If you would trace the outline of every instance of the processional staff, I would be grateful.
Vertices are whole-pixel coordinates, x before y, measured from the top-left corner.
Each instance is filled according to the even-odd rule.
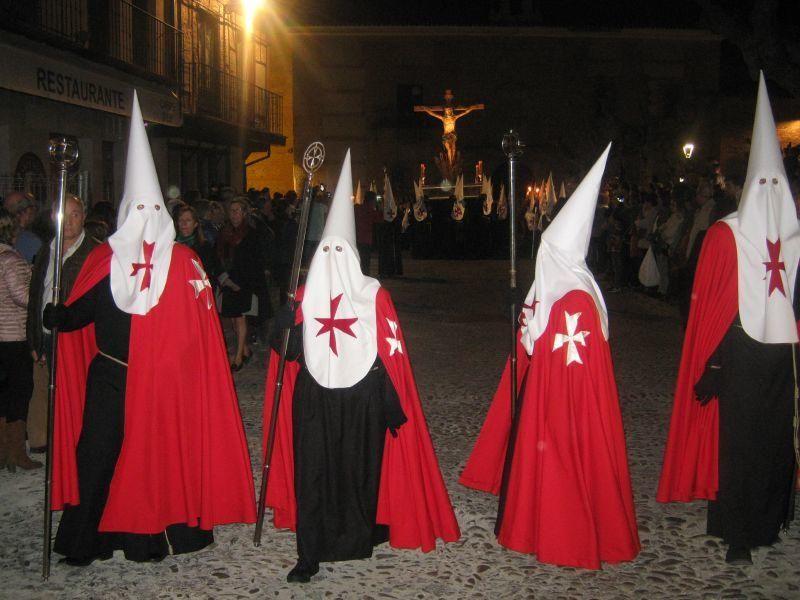
[[[509,272],[509,296],[511,324],[510,372],[511,424],[501,486],[495,532],[499,532],[502,521],[509,472],[518,420],[519,409],[517,379],[517,353],[518,311],[517,288],[516,249],[517,222],[516,217],[516,165],[518,160],[522,155],[525,145],[520,139],[518,134],[512,129],[502,137],[502,149],[508,160],[508,174],[509,240],[510,263]]]
[[[512,129],[502,138],[502,148],[508,159],[508,187],[509,191],[508,200],[510,217],[509,222],[510,233],[509,237],[510,255],[510,300],[511,322],[511,374],[516,374],[517,350],[516,336],[518,323],[517,318],[517,281],[516,258],[516,235],[517,231],[516,214],[516,163],[523,153],[522,149],[525,145],[521,142],[518,134]],[[515,375],[512,375],[511,382],[512,416],[516,413],[517,401],[517,390]]]
[[[55,245],[53,256],[54,271],[52,301],[54,305],[60,302],[63,251],[62,247],[64,212],[68,171],[77,162],[79,151],[75,140],[62,136],[50,138],[49,151],[51,162],[57,175]],[[50,508],[53,465],[53,444],[56,380],[58,331],[54,326],[52,331],[49,367],[49,378],[47,420],[47,433],[43,535],[43,550],[42,573],[43,580],[48,580],[50,572],[52,517]]]
[[[296,295],[312,196],[312,179],[314,174],[321,166],[325,159],[325,148],[321,142],[314,142],[306,148],[303,157],[303,167],[306,173],[301,212],[289,284],[288,303],[293,315],[297,306]],[[262,469],[261,485],[258,501],[258,515],[254,535],[254,543],[256,547],[260,546],[266,507],[266,499],[271,462],[275,443],[276,427],[291,329],[290,327],[284,331],[281,344],[272,408],[266,446],[265,456]]]

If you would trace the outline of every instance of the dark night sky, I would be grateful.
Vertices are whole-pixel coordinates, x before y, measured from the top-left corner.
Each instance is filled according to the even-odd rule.
[[[723,34],[721,88],[735,90],[752,79],[742,55],[743,47],[751,54],[751,63],[767,68],[791,62],[790,69],[797,69],[795,57],[800,50],[800,0],[361,0],[268,0],[288,25],[346,26],[523,26],[562,27],[577,30],[611,30],[625,28],[664,28],[708,30]],[[784,82],[789,90],[800,90],[800,76],[796,70],[793,80]],[[754,51],[762,56],[753,61]]]
[[[311,25],[468,25],[485,26],[502,25],[564,27],[580,29],[607,29],[631,27],[695,28],[714,29],[714,23],[710,21],[697,0],[389,0],[271,0],[281,14],[285,15],[292,24]],[[747,24],[753,4],[775,4],[779,17],[778,22],[797,33],[800,21],[800,2],[796,0],[713,0],[713,3],[732,15],[741,24]]]
[[[532,25],[585,28],[650,27],[668,27],[691,28],[701,26],[701,11],[692,0],[595,0],[590,2],[585,0],[397,0],[390,2],[382,0],[283,0],[294,5],[296,22],[300,24],[327,25]]]

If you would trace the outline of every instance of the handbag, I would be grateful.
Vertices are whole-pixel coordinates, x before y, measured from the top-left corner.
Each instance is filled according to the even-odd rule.
[[[259,305],[258,298],[255,294],[251,294],[251,305],[248,311],[242,313],[243,316],[250,316],[254,317],[259,315],[258,307]]]
[[[658,285],[660,281],[660,276],[656,260],[651,246],[647,251],[643,259],[639,270],[638,277],[641,284],[646,287],[652,287]]]

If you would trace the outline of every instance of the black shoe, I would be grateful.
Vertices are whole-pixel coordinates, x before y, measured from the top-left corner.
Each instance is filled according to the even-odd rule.
[[[726,554],[726,563],[734,565],[752,565],[752,561],[751,552],[749,548],[745,546],[738,546],[730,545]]]
[[[83,558],[66,557],[59,560],[59,564],[64,564],[75,567],[85,567],[91,565],[95,560],[106,561],[112,558],[113,554],[112,552],[108,552],[96,556]]]
[[[292,583],[308,583],[311,577],[319,571],[319,563],[307,563],[302,560],[299,560],[295,566],[287,575],[287,582]]]
[[[30,447],[29,451],[30,451],[31,454],[42,454],[46,452],[47,447],[45,446],[41,446],[39,447]]]

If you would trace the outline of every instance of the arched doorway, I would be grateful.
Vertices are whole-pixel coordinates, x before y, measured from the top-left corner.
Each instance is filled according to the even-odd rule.
[[[14,174],[14,188],[32,193],[40,202],[45,203],[47,200],[47,176],[43,163],[34,152],[28,152],[19,157]]]

